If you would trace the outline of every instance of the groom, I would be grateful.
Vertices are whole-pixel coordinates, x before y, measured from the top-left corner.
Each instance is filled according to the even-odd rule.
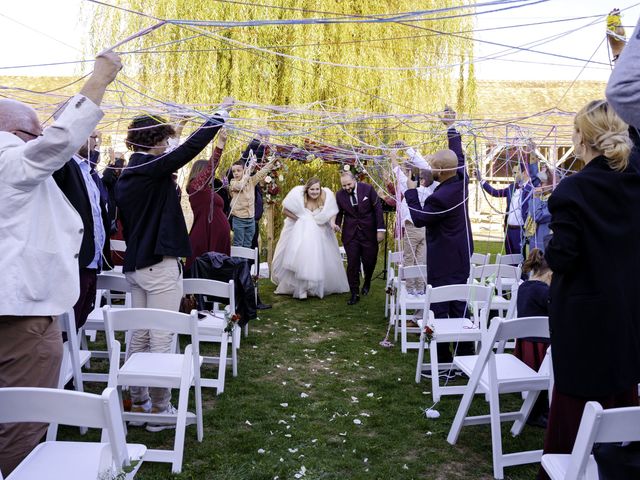
[[[343,171],[340,176],[342,189],[336,193],[336,200],[339,208],[339,212],[336,218],[336,224],[332,226],[336,232],[342,231],[342,239],[347,257],[347,275],[352,298],[346,303],[353,305],[359,301],[359,285],[360,265],[362,264],[365,278],[361,294],[366,296],[370,289],[370,284],[376,263],[378,251],[378,243],[384,239],[385,228],[381,203],[375,190],[371,185],[365,183],[357,182],[355,177],[351,172]]]

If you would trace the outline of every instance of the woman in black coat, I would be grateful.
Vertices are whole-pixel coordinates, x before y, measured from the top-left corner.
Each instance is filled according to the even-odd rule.
[[[562,180],[550,198],[548,205],[552,217],[551,224],[553,235],[545,252],[546,259],[553,272],[550,290],[550,322],[552,355],[555,379],[544,453],[571,453],[585,404],[593,399],[608,408],[638,405],[638,384],[640,380],[640,257],[638,250],[640,235],[640,176],[629,165],[630,143],[626,125],[605,101],[589,102],[575,117],[573,140],[576,155],[587,163],[583,170]]]

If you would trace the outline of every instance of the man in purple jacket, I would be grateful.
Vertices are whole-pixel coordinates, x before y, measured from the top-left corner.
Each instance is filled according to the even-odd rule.
[[[361,293],[366,296],[370,289],[370,285],[377,259],[378,249],[378,243],[384,240],[385,228],[381,203],[375,189],[369,184],[357,182],[355,176],[350,172],[344,171],[341,175],[342,190],[336,192],[336,199],[339,209],[334,228],[337,231],[342,231],[342,239],[347,257],[347,275],[351,293],[351,297],[347,304],[352,305],[359,301],[359,287],[360,265],[362,265],[364,272],[364,283]]]
[[[404,193],[415,227],[426,226],[427,260],[427,283],[434,287],[467,283],[470,271],[470,257],[473,251],[473,241],[468,211],[468,178],[465,168],[465,159],[459,134],[453,126],[455,119],[455,113],[449,110],[442,120],[448,128],[449,149],[438,151],[432,159],[433,179],[441,183],[421,206],[418,197],[416,182],[409,180],[407,184],[409,189]],[[455,301],[435,304],[431,308],[436,318],[461,318],[466,316],[466,306],[464,302]],[[438,356],[441,362],[449,363],[453,360],[448,344],[438,343]],[[460,343],[457,350],[457,354],[472,354],[472,343]]]

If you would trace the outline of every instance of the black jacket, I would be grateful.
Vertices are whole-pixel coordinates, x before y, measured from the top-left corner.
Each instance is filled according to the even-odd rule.
[[[220,253],[210,252],[197,257],[192,265],[190,270],[186,272],[185,278],[201,278],[226,282],[233,279],[236,305],[236,313],[240,316],[239,325],[243,326],[250,320],[257,318],[254,284],[250,272],[250,264],[246,259],[232,258]],[[203,306],[199,298],[198,310],[202,310]],[[214,301],[223,301],[214,299]]]
[[[124,262],[123,271],[127,272],[157,264],[166,256],[175,257],[191,257],[191,247],[184,217],[181,208],[179,195],[172,174],[197,156],[214,137],[225,120],[218,116],[207,121],[182,144],[174,150],[166,154],[158,156],[137,152],[132,155],[126,168],[119,177],[115,187],[116,199],[123,227],[123,233],[127,246]]]
[[[613,395],[635,388],[640,381],[640,283],[637,278],[640,271],[640,256],[637,251],[640,238],[640,177],[631,166],[623,172],[612,171],[605,157],[600,156],[588,163],[582,171],[562,180],[550,198],[548,205],[552,218],[550,226],[554,233],[545,252],[546,259],[554,274],[550,289],[550,322],[552,354],[556,388],[564,394],[586,398]]]
[[[83,223],[83,237],[78,259],[80,268],[86,268],[92,261],[95,255],[94,225],[91,205],[88,192],[82,172],[75,159],[71,159],[60,169],[53,173],[53,177],[59,187],[79,214]],[[106,270],[111,269],[111,262],[109,238],[110,226],[107,203],[101,199],[100,203],[103,226],[105,230],[105,242],[103,249],[102,269]]]

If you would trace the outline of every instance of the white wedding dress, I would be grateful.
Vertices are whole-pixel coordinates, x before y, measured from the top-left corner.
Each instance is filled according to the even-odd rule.
[[[273,257],[271,280],[277,285],[276,294],[291,295],[295,298],[305,298],[309,296],[323,297],[334,293],[344,293],[349,291],[348,283],[335,234],[330,225],[330,219],[338,213],[338,207],[333,193],[327,188],[322,188],[326,196],[324,206],[312,212],[304,206],[304,186],[295,186],[283,200],[283,207],[298,217],[297,221],[286,217]]]

